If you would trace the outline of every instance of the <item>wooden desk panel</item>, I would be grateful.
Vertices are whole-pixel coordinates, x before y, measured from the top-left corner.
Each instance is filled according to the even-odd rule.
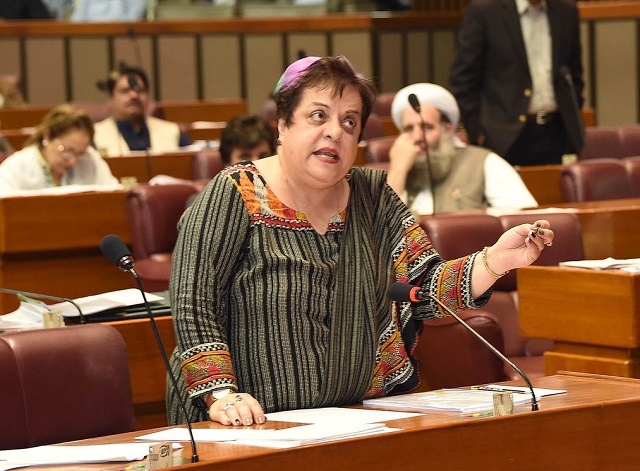
[[[640,446],[640,382],[636,380],[575,374],[564,374],[533,379],[534,387],[566,389],[567,394],[542,398],[539,411],[500,417],[468,418],[456,413],[428,412],[418,417],[386,422],[388,426],[401,429],[397,432],[289,449],[272,449],[225,443],[198,443],[199,463],[189,464],[183,469],[198,470],[294,470],[317,471],[340,470],[366,470],[405,471],[408,463],[419,469],[436,469],[442,471],[457,471],[468,469],[507,471],[528,471],[532,469],[574,471],[599,471],[604,470],[629,471],[638,469],[637,451]],[[80,444],[123,443],[129,441],[140,432],[75,442]],[[174,453],[174,463],[190,463],[191,447],[185,442],[185,448]],[[45,468],[49,470],[105,469],[105,464]],[[251,428],[283,428],[294,424],[269,422]],[[219,428],[223,426],[209,422],[195,424],[195,428]]]
[[[115,191],[62,195],[32,196],[0,198],[0,286],[15,289],[71,298],[131,287],[131,282],[100,253],[99,244],[103,236],[110,233],[118,234],[126,243],[132,242],[124,207],[125,191]],[[7,313],[19,306],[15,295],[1,294],[0,299],[0,313]]]
[[[247,114],[247,104],[245,100],[241,99],[228,100],[222,99],[217,100],[197,100],[175,101],[162,101],[157,104],[164,119],[174,122],[191,123],[199,121],[222,122],[226,122],[235,117]]]
[[[616,270],[597,271],[562,267],[527,267],[518,269],[519,320],[522,333],[527,336],[549,338],[555,341],[554,351],[545,353],[545,373],[551,374],[559,370],[570,370],[640,378],[640,275]]]
[[[15,151],[22,149],[25,141],[29,138],[34,128],[23,128],[21,129],[9,129],[0,131],[2,134],[11,145]]]
[[[580,220],[583,233],[583,242],[586,259],[602,259],[607,257],[622,258],[635,258],[640,257],[640,240],[638,236],[640,232],[640,198],[597,201],[578,203],[553,204],[552,207],[568,209],[576,213]]]
[[[166,175],[177,178],[191,180],[193,177],[193,158],[194,152],[189,151],[187,152],[181,152],[145,155],[134,155],[115,157],[105,157],[105,160],[109,166],[113,175],[120,180],[122,177],[132,177],[136,178],[137,182],[148,182],[151,177],[158,175]]]
[[[541,166],[533,166],[517,167],[518,172],[523,181],[538,203],[540,205],[550,205],[564,203],[564,199],[560,187],[560,173],[562,169],[562,165],[545,165]]]
[[[165,402],[166,378],[166,368],[161,356],[149,319],[136,319],[107,323],[119,331],[123,337],[127,346],[128,361],[131,378],[132,393],[136,418],[136,425],[139,430],[159,427],[167,425]],[[156,322],[168,356],[170,356],[176,344],[171,316],[156,317]]]
[[[4,130],[15,130],[23,128],[32,127],[39,125],[46,114],[51,110],[52,106],[47,106],[27,105],[23,107],[0,109],[0,124]]]

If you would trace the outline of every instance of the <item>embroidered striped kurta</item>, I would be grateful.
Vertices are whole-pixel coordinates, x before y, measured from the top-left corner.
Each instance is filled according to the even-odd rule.
[[[175,397],[179,393],[185,398],[191,420],[208,420],[199,397],[213,390],[227,387],[254,395],[266,412],[345,404],[406,390],[417,385],[417,369],[410,355],[416,340],[416,320],[443,315],[427,302],[416,306],[394,304],[386,297],[386,288],[394,281],[417,282],[455,309],[478,306],[486,302],[486,296],[475,301],[471,298],[470,273],[475,255],[443,263],[412,215],[385,182],[385,173],[354,168],[348,177],[352,195],[346,210],[332,218],[327,233],[319,235],[304,217],[278,200],[252,163],[242,163],[225,169],[210,183],[181,219],[179,235],[173,256],[171,294],[177,343],[171,362],[180,384],[177,393],[168,382],[167,402],[169,423],[180,423],[184,420]]]

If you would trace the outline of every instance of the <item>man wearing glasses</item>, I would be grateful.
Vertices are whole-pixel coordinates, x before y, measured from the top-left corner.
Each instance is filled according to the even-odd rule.
[[[132,151],[170,152],[187,145],[191,144],[190,137],[180,130],[177,124],[147,115],[149,100],[148,89],[149,85],[148,78],[142,69],[121,64],[119,70],[112,72],[107,81],[99,83],[99,87],[110,93],[109,104],[112,112],[112,116],[95,124],[94,144],[101,154],[111,156],[119,156],[128,154]]]

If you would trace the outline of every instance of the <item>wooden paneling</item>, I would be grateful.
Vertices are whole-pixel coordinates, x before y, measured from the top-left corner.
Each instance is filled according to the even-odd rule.
[[[139,430],[167,425],[165,404],[166,368],[154,335],[149,319],[136,319],[107,323],[119,331],[126,343],[129,368],[131,377],[132,396],[136,418],[136,425]],[[166,317],[156,317],[156,323],[166,352],[169,356],[176,345],[171,316]]]
[[[157,43],[158,54],[162,59],[158,66],[159,78],[157,85],[163,101],[170,100],[187,100],[198,96],[197,53],[195,36],[190,35],[159,36]]]
[[[623,123],[634,123],[638,121],[638,76],[637,67],[629,67],[630,64],[637,64],[638,58],[638,25],[637,20],[613,20],[598,22],[595,26],[595,42],[594,59],[597,65],[595,81],[597,99],[595,105],[597,112],[597,124],[602,125],[611,125]]]
[[[83,38],[71,38],[69,41],[71,63],[69,68],[71,95],[75,101],[104,101],[107,96],[104,92],[98,89],[97,84],[97,80],[103,80],[107,77],[109,70],[109,44],[106,38],[85,37]]]
[[[28,97],[33,104],[56,104],[63,101],[85,100],[85,94],[93,93],[96,77],[122,60],[147,69],[152,82],[152,96],[157,99],[245,98],[251,112],[258,112],[286,65],[296,58],[298,50],[303,49],[309,54],[343,54],[350,58],[361,72],[378,81],[385,92],[416,82],[434,82],[448,87],[451,64],[455,55],[457,30],[462,17],[462,9],[451,11],[393,13],[388,15],[338,14],[304,17],[236,18],[125,23],[12,22],[0,25],[0,39],[10,47],[0,50],[0,71],[22,74],[26,69]],[[585,94],[587,106],[604,106],[601,124],[622,124],[638,121],[640,80],[635,65],[637,54],[637,20],[640,16],[640,7],[634,2],[579,2],[586,87]],[[95,62],[105,54],[103,44],[112,52],[102,66],[91,67],[84,76],[74,68],[86,55],[86,47],[77,47],[72,38],[85,39],[91,37],[99,40]]]
[[[132,283],[101,254],[99,248],[101,238],[110,233],[118,234],[127,243],[131,241],[124,205],[125,191],[114,191],[53,195],[10,197],[0,198],[0,286],[10,288],[71,298],[85,296],[129,287]],[[2,295],[0,299],[0,313],[6,313],[18,307],[16,296]]]
[[[605,270],[601,271],[562,267],[527,267],[518,270],[519,324],[524,335],[555,340],[555,350],[545,353],[545,370],[548,375],[559,370],[569,370],[640,378],[640,275],[616,270]]]

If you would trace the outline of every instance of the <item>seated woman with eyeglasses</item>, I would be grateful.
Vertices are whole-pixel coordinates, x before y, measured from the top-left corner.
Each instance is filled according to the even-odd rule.
[[[92,122],[86,113],[67,104],[54,107],[44,118],[42,122],[26,142],[25,147],[6,158],[0,165],[0,192],[39,189],[68,185],[117,185],[118,181],[112,174],[107,164],[91,145],[94,132]]]

